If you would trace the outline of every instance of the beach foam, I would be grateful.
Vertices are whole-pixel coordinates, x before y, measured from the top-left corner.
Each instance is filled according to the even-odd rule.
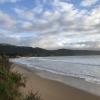
[[[49,72],[55,74],[66,76],[70,76],[74,77],[81,78],[89,82],[96,83],[96,84],[100,84],[100,57],[98,56],[93,56],[95,57],[89,56],[69,56],[65,57],[34,57],[24,58],[26,57],[15,59],[11,59],[11,61],[22,64],[26,65],[28,68],[32,69],[36,68],[35,69]]]

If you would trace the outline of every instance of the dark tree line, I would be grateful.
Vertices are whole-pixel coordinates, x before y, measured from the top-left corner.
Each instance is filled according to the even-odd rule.
[[[4,54],[9,56],[10,57],[26,56],[66,56],[81,55],[100,55],[100,51],[86,50],[78,50],[64,49],[52,50],[48,50],[40,48],[35,48],[29,47],[19,46],[9,45],[5,45],[1,44],[0,47],[0,54],[3,55]]]

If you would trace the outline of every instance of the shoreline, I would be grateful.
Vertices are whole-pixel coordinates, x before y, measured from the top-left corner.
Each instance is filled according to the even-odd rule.
[[[31,91],[35,92],[39,91],[40,96],[44,99],[42,100],[100,100],[100,97],[89,93],[78,89],[72,87],[56,81],[48,79],[43,78],[37,75],[36,75],[35,71],[31,71],[27,69],[29,68],[25,68],[23,65],[15,64],[13,62],[12,67],[12,71],[16,71],[22,74],[27,78],[26,86],[25,90],[24,88],[21,88],[21,91],[24,91],[26,94],[27,92],[33,90]]]

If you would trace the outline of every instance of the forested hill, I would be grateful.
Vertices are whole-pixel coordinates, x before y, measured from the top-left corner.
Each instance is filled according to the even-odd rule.
[[[5,44],[0,44],[0,54],[5,54],[13,57],[18,56],[65,56],[80,55],[100,55],[100,51],[86,50],[76,50],[64,49],[52,50],[48,50],[40,48],[36,48],[21,46],[17,46]]]

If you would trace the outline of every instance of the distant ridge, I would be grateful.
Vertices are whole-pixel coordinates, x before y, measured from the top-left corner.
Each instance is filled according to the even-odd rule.
[[[100,55],[100,51],[92,50],[78,50],[64,49],[52,50],[48,50],[36,47],[36,48],[22,46],[18,46],[7,44],[0,44],[0,54],[5,54],[13,57],[18,56],[67,56],[82,55]]]

